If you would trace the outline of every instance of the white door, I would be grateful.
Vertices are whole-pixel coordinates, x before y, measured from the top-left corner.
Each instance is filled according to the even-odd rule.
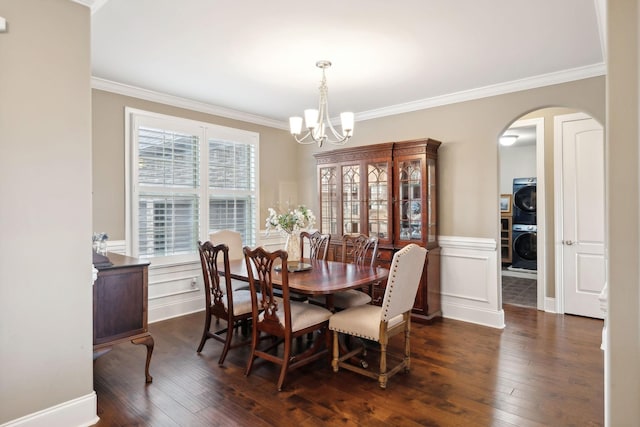
[[[605,259],[604,255],[605,213],[604,133],[601,125],[588,115],[580,114],[556,116],[555,121],[556,144],[561,144],[562,168],[560,187],[558,193],[561,197],[560,204],[556,201],[561,218],[561,227],[557,234],[560,265],[558,277],[561,281],[559,289],[562,293],[560,297],[560,311],[566,313],[598,318],[604,318],[598,297],[605,283]]]

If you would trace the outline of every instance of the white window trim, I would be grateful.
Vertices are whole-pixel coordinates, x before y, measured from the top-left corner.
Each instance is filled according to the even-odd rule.
[[[173,116],[127,107],[125,107],[125,139],[125,228],[126,250],[127,255],[135,257],[139,255],[134,245],[134,236],[137,231],[137,224],[134,220],[135,197],[138,191],[137,184],[137,169],[135,165],[137,155],[133,130],[137,127],[133,125],[135,118],[144,118],[159,119],[171,123],[177,129],[191,128],[195,126],[203,129],[203,135],[200,160],[201,173],[203,178],[203,186],[208,186],[208,155],[201,155],[208,152],[208,138],[214,138],[250,144],[255,145],[255,174],[256,178],[255,189],[255,222],[256,226],[255,235],[258,240],[260,235],[260,194],[259,179],[260,173],[259,134],[255,132],[239,129]],[[200,214],[199,237],[201,241],[208,240],[210,232],[214,230],[209,230],[209,204],[207,199],[201,199],[200,206]],[[195,261],[199,260],[196,252],[192,254],[167,256],[148,258],[154,265],[167,265]]]

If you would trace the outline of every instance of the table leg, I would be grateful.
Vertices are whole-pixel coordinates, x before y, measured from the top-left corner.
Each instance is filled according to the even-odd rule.
[[[150,361],[154,347],[154,341],[151,335],[146,336],[132,340],[131,342],[136,345],[143,344],[147,347],[147,354],[145,370],[146,383],[151,383],[153,379],[149,372]]]

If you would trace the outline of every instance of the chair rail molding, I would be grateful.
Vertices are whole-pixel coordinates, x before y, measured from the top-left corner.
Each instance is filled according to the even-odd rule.
[[[502,307],[498,276],[498,251],[496,239],[453,236],[439,236],[439,243],[441,248],[441,288],[443,317],[464,321],[501,329],[505,327],[504,312]]]

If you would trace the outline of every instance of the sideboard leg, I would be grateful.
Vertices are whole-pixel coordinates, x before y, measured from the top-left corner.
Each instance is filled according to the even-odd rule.
[[[147,347],[147,354],[145,370],[146,383],[151,383],[153,379],[149,372],[150,361],[154,347],[154,341],[151,335],[146,336],[132,340],[131,342],[136,345],[143,344]]]

